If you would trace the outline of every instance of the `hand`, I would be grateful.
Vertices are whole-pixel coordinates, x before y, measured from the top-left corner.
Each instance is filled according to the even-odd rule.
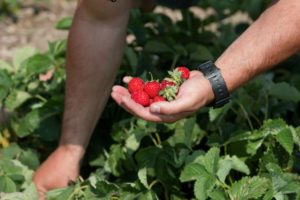
[[[181,86],[177,97],[174,101],[170,102],[160,102],[154,103],[149,107],[144,107],[138,104],[132,100],[129,93],[127,89],[121,86],[114,86],[111,94],[112,98],[121,106],[126,110],[132,114],[138,117],[148,121],[159,122],[174,122],[185,117],[194,113],[200,108],[204,106],[214,99],[213,92],[210,85],[209,81],[203,77],[202,73],[198,71],[191,71],[189,79],[184,82]],[[123,81],[127,83],[130,81],[131,77],[124,77]]]
[[[78,176],[80,167],[79,163],[82,156],[83,155],[82,150],[78,150],[77,147],[61,146],[56,149],[40,167],[35,173],[33,179],[39,193],[39,200],[46,200],[46,192],[52,189],[66,187],[70,181],[75,181]]]

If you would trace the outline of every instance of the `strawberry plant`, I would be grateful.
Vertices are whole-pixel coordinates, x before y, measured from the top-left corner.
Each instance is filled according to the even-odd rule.
[[[300,199],[300,117],[299,113],[300,87],[299,55],[296,55],[273,70],[259,76],[234,93],[231,102],[224,107],[216,109],[206,107],[189,117],[171,124],[158,124],[141,120],[129,115],[110,99],[96,129],[100,134],[94,134],[83,162],[81,171],[82,177],[65,188],[53,190],[47,193],[48,200],[84,199],[163,199],[170,200],[189,199],[238,200],[256,199],[271,200],[289,199],[296,200]],[[18,51],[11,62],[0,61],[0,103],[1,107],[0,126],[0,199],[8,200],[23,199],[37,200],[37,194],[31,179],[33,172],[57,145],[62,112],[65,71],[66,40],[49,42],[49,51],[41,52],[33,48],[23,48]],[[235,25],[221,19],[229,17],[239,10],[245,11],[254,19],[259,11],[266,7],[265,2],[255,1],[221,1],[209,0],[198,3],[205,8],[213,8],[216,12],[201,19],[186,9],[181,11],[182,19],[174,22],[166,14],[150,13],[143,13],[138,10],[132,10],[128,32],[136,38],[124,49],[124,59],[115,83],[120,84],[124,75],[136,76],[128,86],[130,92],[144,92],[148,71],[161,81],[160,88],[167,89],[169,93],[180,82],[182,73],[167,74],[172,66],[188,66],[191,70],[196,68],[198,64],[208,59],[216,58],[245,28],[248,22]],[[57,24],[57,28],[66,29],[70,26],[71,18],[65,18]],[[213,24],[217,26],[217,32],[208,29]],[[150,104],[149,94],[145,94],[147,101],[144,105]],[[154,97],[153,101],[163,100]]]

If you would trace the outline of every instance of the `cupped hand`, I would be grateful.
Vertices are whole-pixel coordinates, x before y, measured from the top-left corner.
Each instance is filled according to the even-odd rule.
[[[178,94],[175,100],[170,102],[158,102],[154,103],[149,107],[144,107],[131,99],[131,95],[125,87],[119,86],[117,85],[113,87],[111,95],[114,100],[121,106],[126,110],[132,114],[138,117],[148,121],[159,122],[174,122],[178,120],[188,116],[192,114],[202,107],[209,103],[213,98],[213,92],[210,85],[209,81],[204,78],[201,72],[197,71],[190,71],[190,78],[183,83],[180,87]],[[131,77],[126,76],[123,80],[126,84],[130,81]]]
[[[66,187],[70,181],[75,181],[79,174],[79,169],[80,167],[79,162],[80,160],[77,152],[73,151],[72,148],[67,147],[63,146],[57,148],[40,167],[35,173],[33,179],[39,194],[39,200],[46,200],[46,192],[52,189]]]

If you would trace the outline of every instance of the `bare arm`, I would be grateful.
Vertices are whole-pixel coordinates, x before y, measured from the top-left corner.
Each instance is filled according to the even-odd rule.
[[[86,0],[81,3],[75,17],[76,19],[70,32],[67,60],[67,75],[66,88],[65,109],[63,121],[62,138],[61,136],[60,145],[71,145],[83,149],[87,146],[90,136],[99,117],[105,105],[122,58],[123,48],[125,44],[126,28],[131,4],[129,0],[118,1],[115,3],[105,0]]]
[[[67,61],[67,77],[66,84],[65,105],[62,129],[62,133],[59,146],[49,157],[36,172],[34,180],[42,196],[44,192],[50,189],[66,186],[70,180],[74,180],[78,175],[79,167],[79,163],[83,156],[93,130],[110,94],[111,88],[121,61],[125,40],[127,23],[129,16],[129,12],[131,5],[131,0],[123,0],[115,2],[104,0],[81,0],[79,4],[70,33],[68,42]]]
[[[256,75],[270,68],[297,52],[300,48],[300,0],[280,0],[265,11],[256,22],[254,22],[248,30],[229,47],[217,61],[217,64],[222,70],[223,75],[230,90],[232,91],[252,78]]]
[[[270,68],[300,50],[300,0],[279,0],[264,12],[257,21],[250,26],[247,31],[240,36],[223,54],[217,61],[216,65],[220,68],[228,87],[231,92],[246,82],[260,73]],[[150,109],[144,108],[132,101],[127,90],[119,85],[113,88],[112,96],[118,104],[122,106],[133,114],[146,120],[158,122],[173,122],[193,113],[213,100],[213,93],[209,82],[205,79],[201,73],[197,71],[193,71],[190,79],[183,84],[180,90],[176,100],[170,103],[166,102],[160,102],[151,105]],[[125,82],[128,82],[129,78],[125,78]]]

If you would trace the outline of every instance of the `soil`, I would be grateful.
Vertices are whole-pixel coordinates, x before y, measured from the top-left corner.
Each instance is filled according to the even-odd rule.
[[[31,0],[23,0],[22,4],[24,8],[17,12],[17,23],[13,22],[12,18],[7,17],[0,21],[0,60],[10,61],[15,51],[21,47],[28,46],[32,46],[42,51],[47,50],[48,45],[48,41],[65,38],[67,35],[67,31],[59,31],[54,28],[57,21],[64,17],[72,15],[75,9],[76,1],[72,0],[67,1],[61,0],[42,1],[38,4],[40,12],[39,11],[38,15],[32,5],[37,5],[31,2],[35,2]]]

